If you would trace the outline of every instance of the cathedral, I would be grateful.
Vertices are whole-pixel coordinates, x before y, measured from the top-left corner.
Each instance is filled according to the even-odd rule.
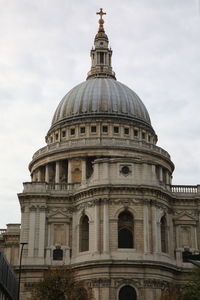
[[[98,13],[99,25],[91,53],[91,68],[87,75],[87,79],[73,88],[63,97],[54,114],[50,128],[45,138],[46,146],[36,151],[29,165],[31,181],[23,183],[23,192],[18,194],[21,210],[21,224],[8,224],[7,229],[0,232],[0,246],[17,273],[19,262],[19,242],[26,242],[23,253],[21,287],[21,300],[27,300],[35,283],[43,277],[43,272],[51,266],[71,265],[77,270],[79,279],[88,283],[92,288],[95,300],[159,300],[163,289],[172,283],[183,286],[187,272],[193,267],[185,258],[187,254],[198,254],[200,249],[200,185],[192,186],[172,186],[172,177],[174,166],[167,151],[157,146],[157,135],[153,128],[147,109],[137,94],[131,89],[117,80],[112,67],[112,53],[104,26],[104,13],[101,8]]]

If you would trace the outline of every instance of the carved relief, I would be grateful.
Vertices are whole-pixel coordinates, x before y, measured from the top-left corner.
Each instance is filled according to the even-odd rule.
[[[168,286],[170,284],[167,282],[162,280],[154,279],[147,279],[145,280],[144,281],[144,287],[149,288],[163,289],[164,288]]]

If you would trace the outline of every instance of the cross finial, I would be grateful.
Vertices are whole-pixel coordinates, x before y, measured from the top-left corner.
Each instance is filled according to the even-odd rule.
[[[107,14],[104,12],[103,11],[103,10],[104,9],[100,8],[100,11],[95,14],[100,15],[99,24],[99,32],[104,32],[104,26],[103,28],[104,21],[102,17],[102,16]]]
[[[100,15],[100,19],[102,20],[102,16],[107,14],[104,12],[103,11],[103,10],[104,9],[100,8],[100,11],[95,14]]]

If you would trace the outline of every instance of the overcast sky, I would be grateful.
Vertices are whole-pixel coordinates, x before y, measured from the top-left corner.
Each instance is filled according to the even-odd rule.
[[[34,152],[45,145],[45,136],[50,126],[54,111],[61,99],[72,87],[85,80],[86,75],[90,68],[90,59],[89,54],[98,26],[96,13],[101,6],[108,13],[105,17],[105,28],[108,35],[113,52],[113,69],[116,73],[117,79],[131,88],[138,94],[146,106],[150,114],[152,124],[158,136],[158,145],[168,151],[176,167],[172,184],[200,184],[200,0],[194,0],[75,0],[0,0],[0,111],[1,115],[0,130],[0,228],[4,228],[7,223],[20,223],[20,212],[17,195],[22,189],[22,182],[30,181],[28,166]]]

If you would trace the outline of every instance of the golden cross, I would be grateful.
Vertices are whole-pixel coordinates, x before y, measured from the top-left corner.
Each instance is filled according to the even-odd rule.
[[[98,15],[100,15],[100,19],[102,19],[102,16],[107,14],[104,12],[103,13],[103,9],[101,8],[100,8],[100,12],[95,13]]]

